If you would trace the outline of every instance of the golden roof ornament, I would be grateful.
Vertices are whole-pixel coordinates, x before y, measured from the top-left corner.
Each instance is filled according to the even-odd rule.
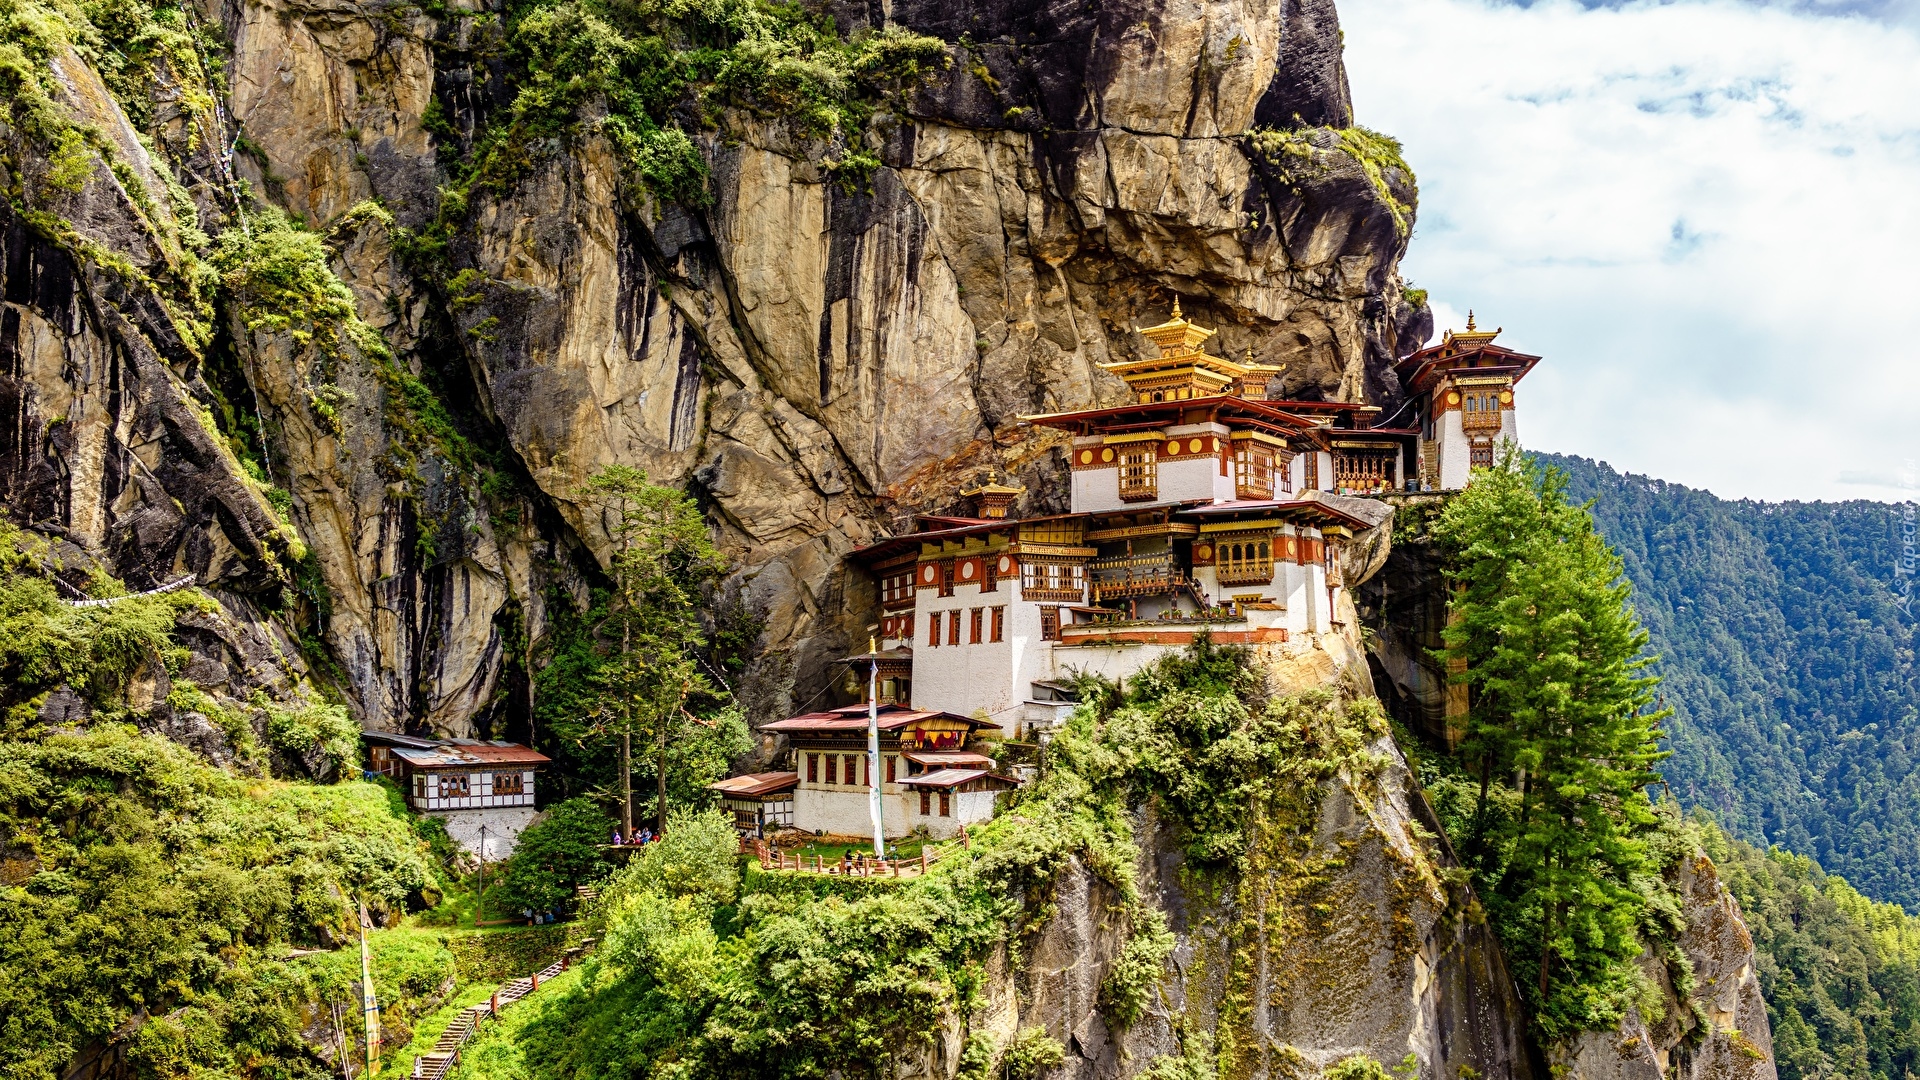
[[[1484,345],[1491,342],[1501,333],[1503,328],[1497,328],[1493,331],[1479,331],[1476,325],[1475,312],[1470,308],[1465,329],[1457,332],[1449,330],[1444,335],[1441,344],[1466,348]]]
[[[1002,484],[998,480],[997,469],[990,469],[986,481],[959,493],[964,498],[976,499],[976,511],[981,518],[1002,519],[1006,517],[1008,509],[1026,490],[1023,486]]]

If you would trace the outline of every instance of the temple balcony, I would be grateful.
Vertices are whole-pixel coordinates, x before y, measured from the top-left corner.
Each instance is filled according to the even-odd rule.
[[[1184,569],[1176,562],[1172,551],[1145,554],[1113,556],[1095,559],[1088,563],[1094,602],[1115,599],[1172,593],[1187,586],[1187,576]]]

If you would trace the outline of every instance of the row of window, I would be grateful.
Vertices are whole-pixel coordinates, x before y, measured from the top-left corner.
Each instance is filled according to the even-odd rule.
[[[840,784],[868,786],[872,783],[867,765],[869,759],[863,754],[834,754],[808,753],[803,755],[807,782],[834,785]],[[895,783],[898,757],[886,753],[882,758],[884,763],[885,783]]]
[[[998,643],[1004,640],[1006,606],[974,607],[964,612],[959,608],[944,613],[931,611],[928,616],[926,644],[931,647],[962,644],[962,621],[967,625],[967,644]],[[943,642],[943,625],[945,630]]]
[[[414,793],[416,798],[472,798],[474,774],[438,774],[416,773],[414,777]],[[490,794],[496,796],[521,795],[525,793],[524,776],[521,772],[493,773]]]

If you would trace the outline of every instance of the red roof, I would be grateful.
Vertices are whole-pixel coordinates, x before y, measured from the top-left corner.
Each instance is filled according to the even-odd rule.
[[[797,771],[783,772],[767,772],[730,777],[709,785],[710,789],[727,796],[742,798],[757,798],[790,791],[799,784],[799,775]]]
[[[537,768],[549,763],[551,759],[522,745],[503,742],[483,742],[471,740],[449,740],[438,742],[429,748],[393,746],[390,752],[413,768],[430,769],[457,769],[517,765]]]
[[[1444,341],[1409,355],[1394,366],[1404,386],[1409,392],[1422,393],[1429,389],[1442,373],[1457,371],[1492,375],[1512,372],[1516,384],[1541,360],[1541,356],[1521,353],[1489,343],[1461,347],[1455,342]],[[1449,355],[1441,355],[1449,347],[1457,348]]]
[[[760,731],[782,733],[832,733],[865,731],[868,725],[868,705],[858,704],[836,709],[805,714],[760,725]],[[989,722],[934,710],[918,710],[894,704],[883,704],[878,708],[877,727],[882,731],[900,730],[919,720],[936,717],[969,725],[975,730],[987,729],[999,730],[999,726]]]
[[[1203,516],[1207,517],[1245,513],[1266,513],[1290,517],[1297,516],[1319,517],[1359,530],[1374,528],[1373,524],[1339,510],[1318,498],[1282,501],[1245,500],[1213,504],[1182,511],[1179,516],[1188,517]]]
[[[950,788],[959,786],[967,782],[984,777],[1013,786],[1018,786],[1018,781],[1012,778],[998,775],[983,769],[964,769],[948,768],[918,776],[905,778],[898,781],[901,786],[936,788]]]
[[[995,760],[981,753],[944,751],[937,752],[919,751],[905,751],[902,756],[918,764],[947,768],[974,766],[990,769],[995,765]]]

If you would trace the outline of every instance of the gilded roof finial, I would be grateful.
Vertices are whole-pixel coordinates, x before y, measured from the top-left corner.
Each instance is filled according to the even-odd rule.
[[[1178,321],[1183,318],[1179,298],[1177,294],[1173,301],[1172,312],[1170,321]]]
[[[1470,308],[1466,326],[1468,333],[1476,330],[1474,312]]]

